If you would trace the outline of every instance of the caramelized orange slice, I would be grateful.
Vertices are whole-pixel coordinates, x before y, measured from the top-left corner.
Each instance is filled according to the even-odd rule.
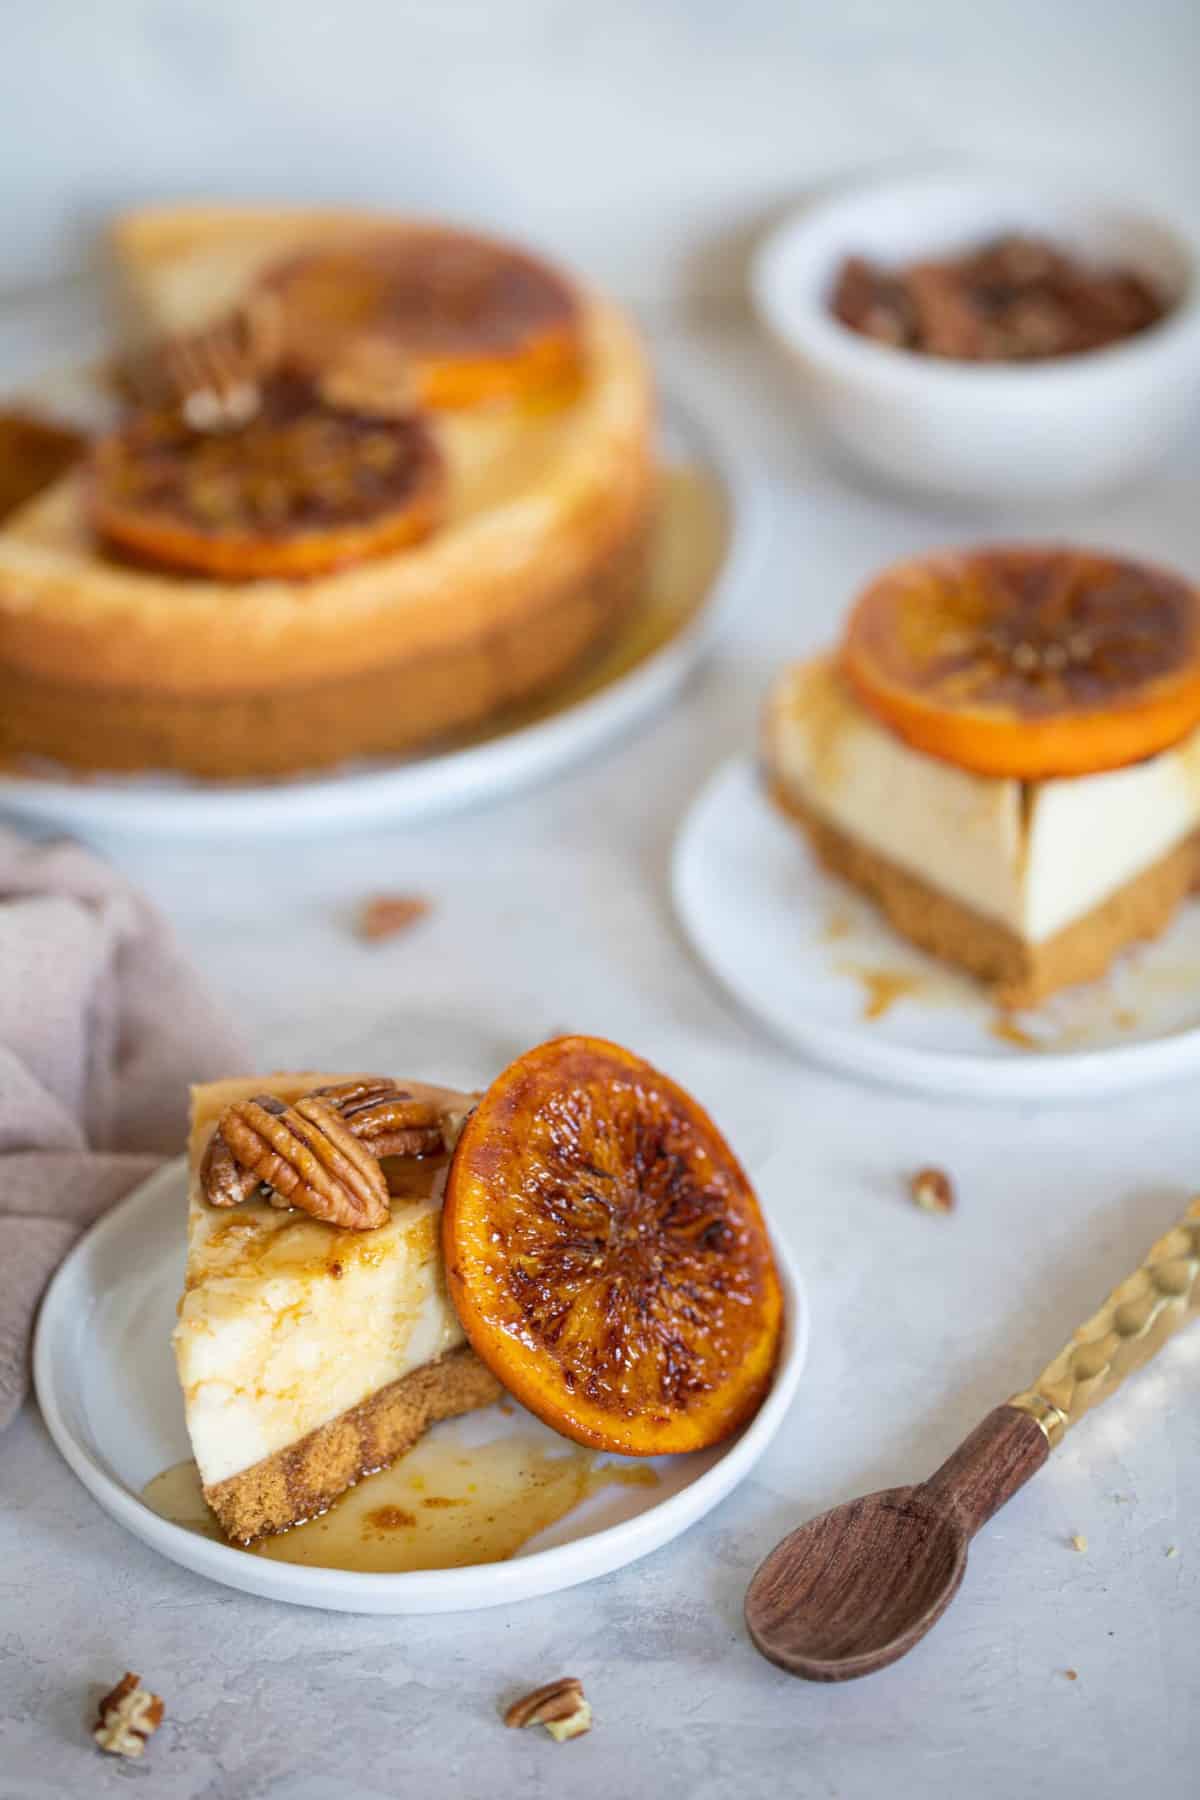
[[[631,1455],[692,1451],[718,1442],[751,1418],[768,1391],[780,1341],[783,1297],[763,1219],[749,1182],[711,1119],[681,1088],[632,1053],[600,1039],[567,1036],[528,1052],[497,1079],[466,1123],[449,1170],[443,1224],[444,1250],[452,1299],[475,1352],[519,1400],[557,1431],[583,1444]]]
[[[350,412],[322,402],[306,381],[283,376],[264,387],[258,414],[235,430],[197,432],[176,411],[143,412],[95,446],[92,463],[91,513],[94,529],[109,546],[138,561],[229,580],[269,578],[301,579],[411,545],[434,529],[442,510],[444,479],[441,457],[426,425],[416,417],[383,418]]]
[[[265,286],[282,300],[289,353],[336,379],[344,361],[348,377],[368,371],[385,403],[390,386],[433,408],[458,408],[554,386],[575,374],[580,358],[580,307],[571,286],[549,266],[516,249],[453,231],[414,228],[298,255],[264,277]]]
[[[895,566],[871,582],[851,613],[842,650],[843,673],[863,703],[906,741],[923,751],[980,774],[1028,779],[1089,774],[1130,764],[1170,747],[1200,723],[1200,594],[1180,577],[1116,556],[1074,549],[1017,547],[942,554]]]

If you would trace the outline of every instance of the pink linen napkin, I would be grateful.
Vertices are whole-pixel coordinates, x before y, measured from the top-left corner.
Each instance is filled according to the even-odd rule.
[[[67,842],[36,846],[0,828],[0,1432],[10,1422],[28,1389],[31,1320],[49,1276],[82,1229],[185,1143],[188,1083],[248,1066],[232,1027],[204,992],[162,917],[115,872],[77,845]]]

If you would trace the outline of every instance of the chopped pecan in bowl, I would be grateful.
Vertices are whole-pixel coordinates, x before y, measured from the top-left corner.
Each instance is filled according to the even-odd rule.
[[[1144,276],[1130,266],[1095,266],[1038,237],[1010,234],[960,255],[919,261],[890,269],[857,255],[847,257],[840,268],[830,302],[831,314],[847,327],[882,344],[958,361],[1030,361],[1074,355],[1118,343],[1158,323],[1166,315],[1166,303]]]

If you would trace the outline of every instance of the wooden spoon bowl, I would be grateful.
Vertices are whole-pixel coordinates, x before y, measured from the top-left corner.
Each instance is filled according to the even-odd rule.
[[[941,1617],[962,1583],[971,1537],[1045,1462],[1050,1446],[1041,1425],[1028,1413],[1008,1403],[993,1410],[928,1481],[920,1485],[885,1490],[843,1504],[806,1523],[778,1544],[758,1568],[746,1596],[746,1622],[753,1643],[766,1658],[803,1678],[827,1681],[851,1679],[885,1667],[909,1651]]]
[[[793,1673],[818,1681],[844,1680],[882,1668],[905,1654],[939,1619],[960,1586],[967,1563],[968,1534],[958,1522],[925,1501],[919,1488],[910,1486],[881,1491],[849,1502],[813,1519],[786,1537],[759,1567],[747,1595],[746,1616],[752,1641],[765,1656]]]
[[[1117,1287],[1029,1388],[993,1410],[926,1483],[877,1492],[824,1513],[787,1536],[759,1566],[746,1596],[746,1622],[753,1643],[764,1656],[793,1673],[812,1680],[846,1680],[884,1668],[910,1650],[940,1618],[963,1581],[971,1537],[1039,1470],[1071,1424],[1110,1394],[1200,1310],[1200,1203],[1197,1198],[1179,1222],[1152,1246],[1140,1268]]]

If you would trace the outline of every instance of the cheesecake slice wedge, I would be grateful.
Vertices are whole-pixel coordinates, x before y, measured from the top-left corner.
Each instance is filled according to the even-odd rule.
[[[821,863],[868,895],[898,931],[928,952],[971,973],[1006,1007],[1032,1007],[1059,989],[1099,978],[1124,948],[1162,932],[1200,875],[1200,589],[1179,574],[1106,551],[1066,545],[1014,544],[932,552],[882,569],[859,593],[834,651],[786,670],[768,701],[764,732],[767,781],[780,807],[804,828]]]
[[[851,689],[833,655],[794,664],[776,682],[766,708],[763,749],[767,785],[778,806],[803,830],[822,865],[869,897],[898,932],[918,947],[974,976],[1006,1007],[1033,1007],[1057,990],[1102,977],[1120,951],[1162,932],[1200,877],[1200,730],[1139,763],[1086,775],[1033,780],[981,774],[915,748],[878,720]]]
[[[288,1105],[346,1077],[301,1073],[215,1082],[192,1090],[186,1278],[173,1340],[188,1429],[206,1500],[228,1538],[241,1544],[286,1529],[326,1509],[346,1488],[407,1450],[433,1422],[485,1406],[500,1396],[501,1386],[469,1347],[447,1292],[438,1231],[449,1148],[473,1102],[470,1095],[417,1083],[405,1084],[404,1094],[429,1105],[441,1127],[442,1146],[425,1155],[385,1155],[380,1164],[387,1182],[386,1220],[372,1229],[351,1229],[272,1203],[261,1188],[233,1207],[211,1204],[202,1177],[205,1155],[220,1120],[232,1104],[267,1095]]]

